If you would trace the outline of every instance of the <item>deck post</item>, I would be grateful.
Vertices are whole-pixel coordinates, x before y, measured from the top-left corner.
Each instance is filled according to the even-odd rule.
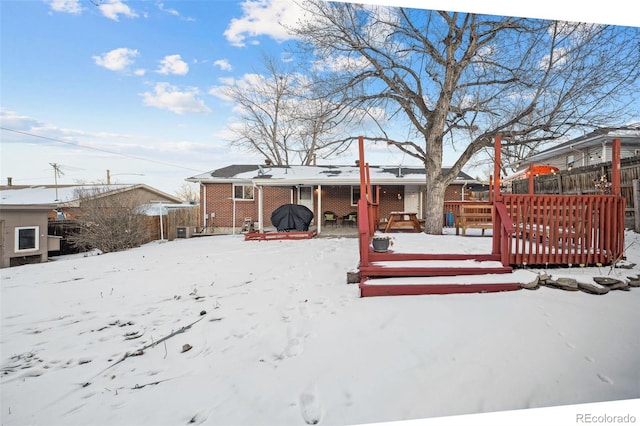
[[[492,241],[492,254],[499,254],[501,250],[501,246],[500,242],[501,236],[501,218],[496,208],[496,203],[502,202],[502,198],[500,193],[501,181],[501,135],[497,134],[495,138],[494,168],[493,193],[493,218]]]
[[[322,191],[322,187],[319,183],[317,186],[317,204],[318,212],[317,233],[319,234],[321,233],[322,223],[323,218],[324,218],[322,210],[322,199],[321,195]]]
[[[501,135],[495,135],[494,156],[494,182],[493,191],[494,195],[493,200],[496,201],[500,200],[501,173]]]
[[[360,135],[358,139],[359,157],[358,166],[359,164],[360,183],[360,198],[357,203],[358,221],[357,220],[358,228],[359,245],[360,257],[360,266],[368,266],[369,264],[368,254],[370,238],[371,219],[369,215],[369,208],[367,199],[366,174],[364,156],[364,138]]]
[[[366,189],[364,175],[365,177],[364,169],[365,165],[364,158],[364,140],[362,136],[359,136],[358,140],[359,154],[359,163],[358,161],[360,176],[360,198],[365,200],[366,196]]]

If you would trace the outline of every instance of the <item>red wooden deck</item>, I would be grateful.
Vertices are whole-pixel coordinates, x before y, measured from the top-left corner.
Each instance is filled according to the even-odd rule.
[[[477,283],[453,282],[443,279],[448,277],[479,276],[510,274],[512,266],[552,265],[599,265],[610,264],[621,258],[624,252],[624,223],[625,201],[619,194],[619,158],[620,140],[614,140],[613,148],[612,195],[579,196],[501,194],[498,186],[494,184],[491,190],[494,209],[491,253],[470,257],[478,262],[499,261],[499,265],[447,265],[446,262],[465,259],[465,255],[455,254],[430,255],[426,254],[374,253],[369,245],[379,223],[379,206],[373,200],[368,164],[364,159],[364,143],[361,137],[359,141],[360,190],[361,197],[358,203],[358,217],[367,219],[358,222],[360,262],[359,267],[361,296],[437,294],[506,291],[521,289],[521,283],[495,279],[495,283],[480,279]],[[494,173],[500,175],[500,138],[496,136]],[[442,282],[421,283],[423,277],[439,277]],[[430,260],[439,260],[439,264],[425,264]],[[393,280],[394,277],[403,277],[404,281]]]

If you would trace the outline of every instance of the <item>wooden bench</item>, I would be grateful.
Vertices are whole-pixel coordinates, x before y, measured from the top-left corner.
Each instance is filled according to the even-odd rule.
[[[473,205],[460,205],[460,211],[456,225],[456,235],[459,235],[460,228],[462,231],[462,235],[466,235],[466,228],[472,228],[481,229],[483,237],[486,229],[493,229],[493,206],[485,204],[477,204]]]

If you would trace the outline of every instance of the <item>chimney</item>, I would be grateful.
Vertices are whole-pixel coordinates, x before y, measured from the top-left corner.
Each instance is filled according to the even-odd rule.
[[[7,177],[7,186],[12,186],[12,177]]]

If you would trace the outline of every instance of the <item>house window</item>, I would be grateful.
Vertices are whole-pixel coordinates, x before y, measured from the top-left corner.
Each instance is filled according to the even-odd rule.
[[[300,200],[303,201],[308,201],[312,199],[312,188],[309,186],[303,186],[299,188],[300,190]]]
[[[254,190],[253,185],[234,185],[234,199],[239,200],[254,200]]]
[[[360,186],[351,186],[351,205],[353,206],[357,206],[357,203],[360,198]],[[377,200],[376,195],[377,191],[375,186],[371,186],[372,198],[372,202],[376,202]]]
[[[568,155],[566,159],[566,167],[569,171],[574,165],[574,161],[575,161],[574,155]]]
[[[19,227],[15,228],[15,253],[19,252],[39,250],[39,226],[33,226],[31,227]]]

